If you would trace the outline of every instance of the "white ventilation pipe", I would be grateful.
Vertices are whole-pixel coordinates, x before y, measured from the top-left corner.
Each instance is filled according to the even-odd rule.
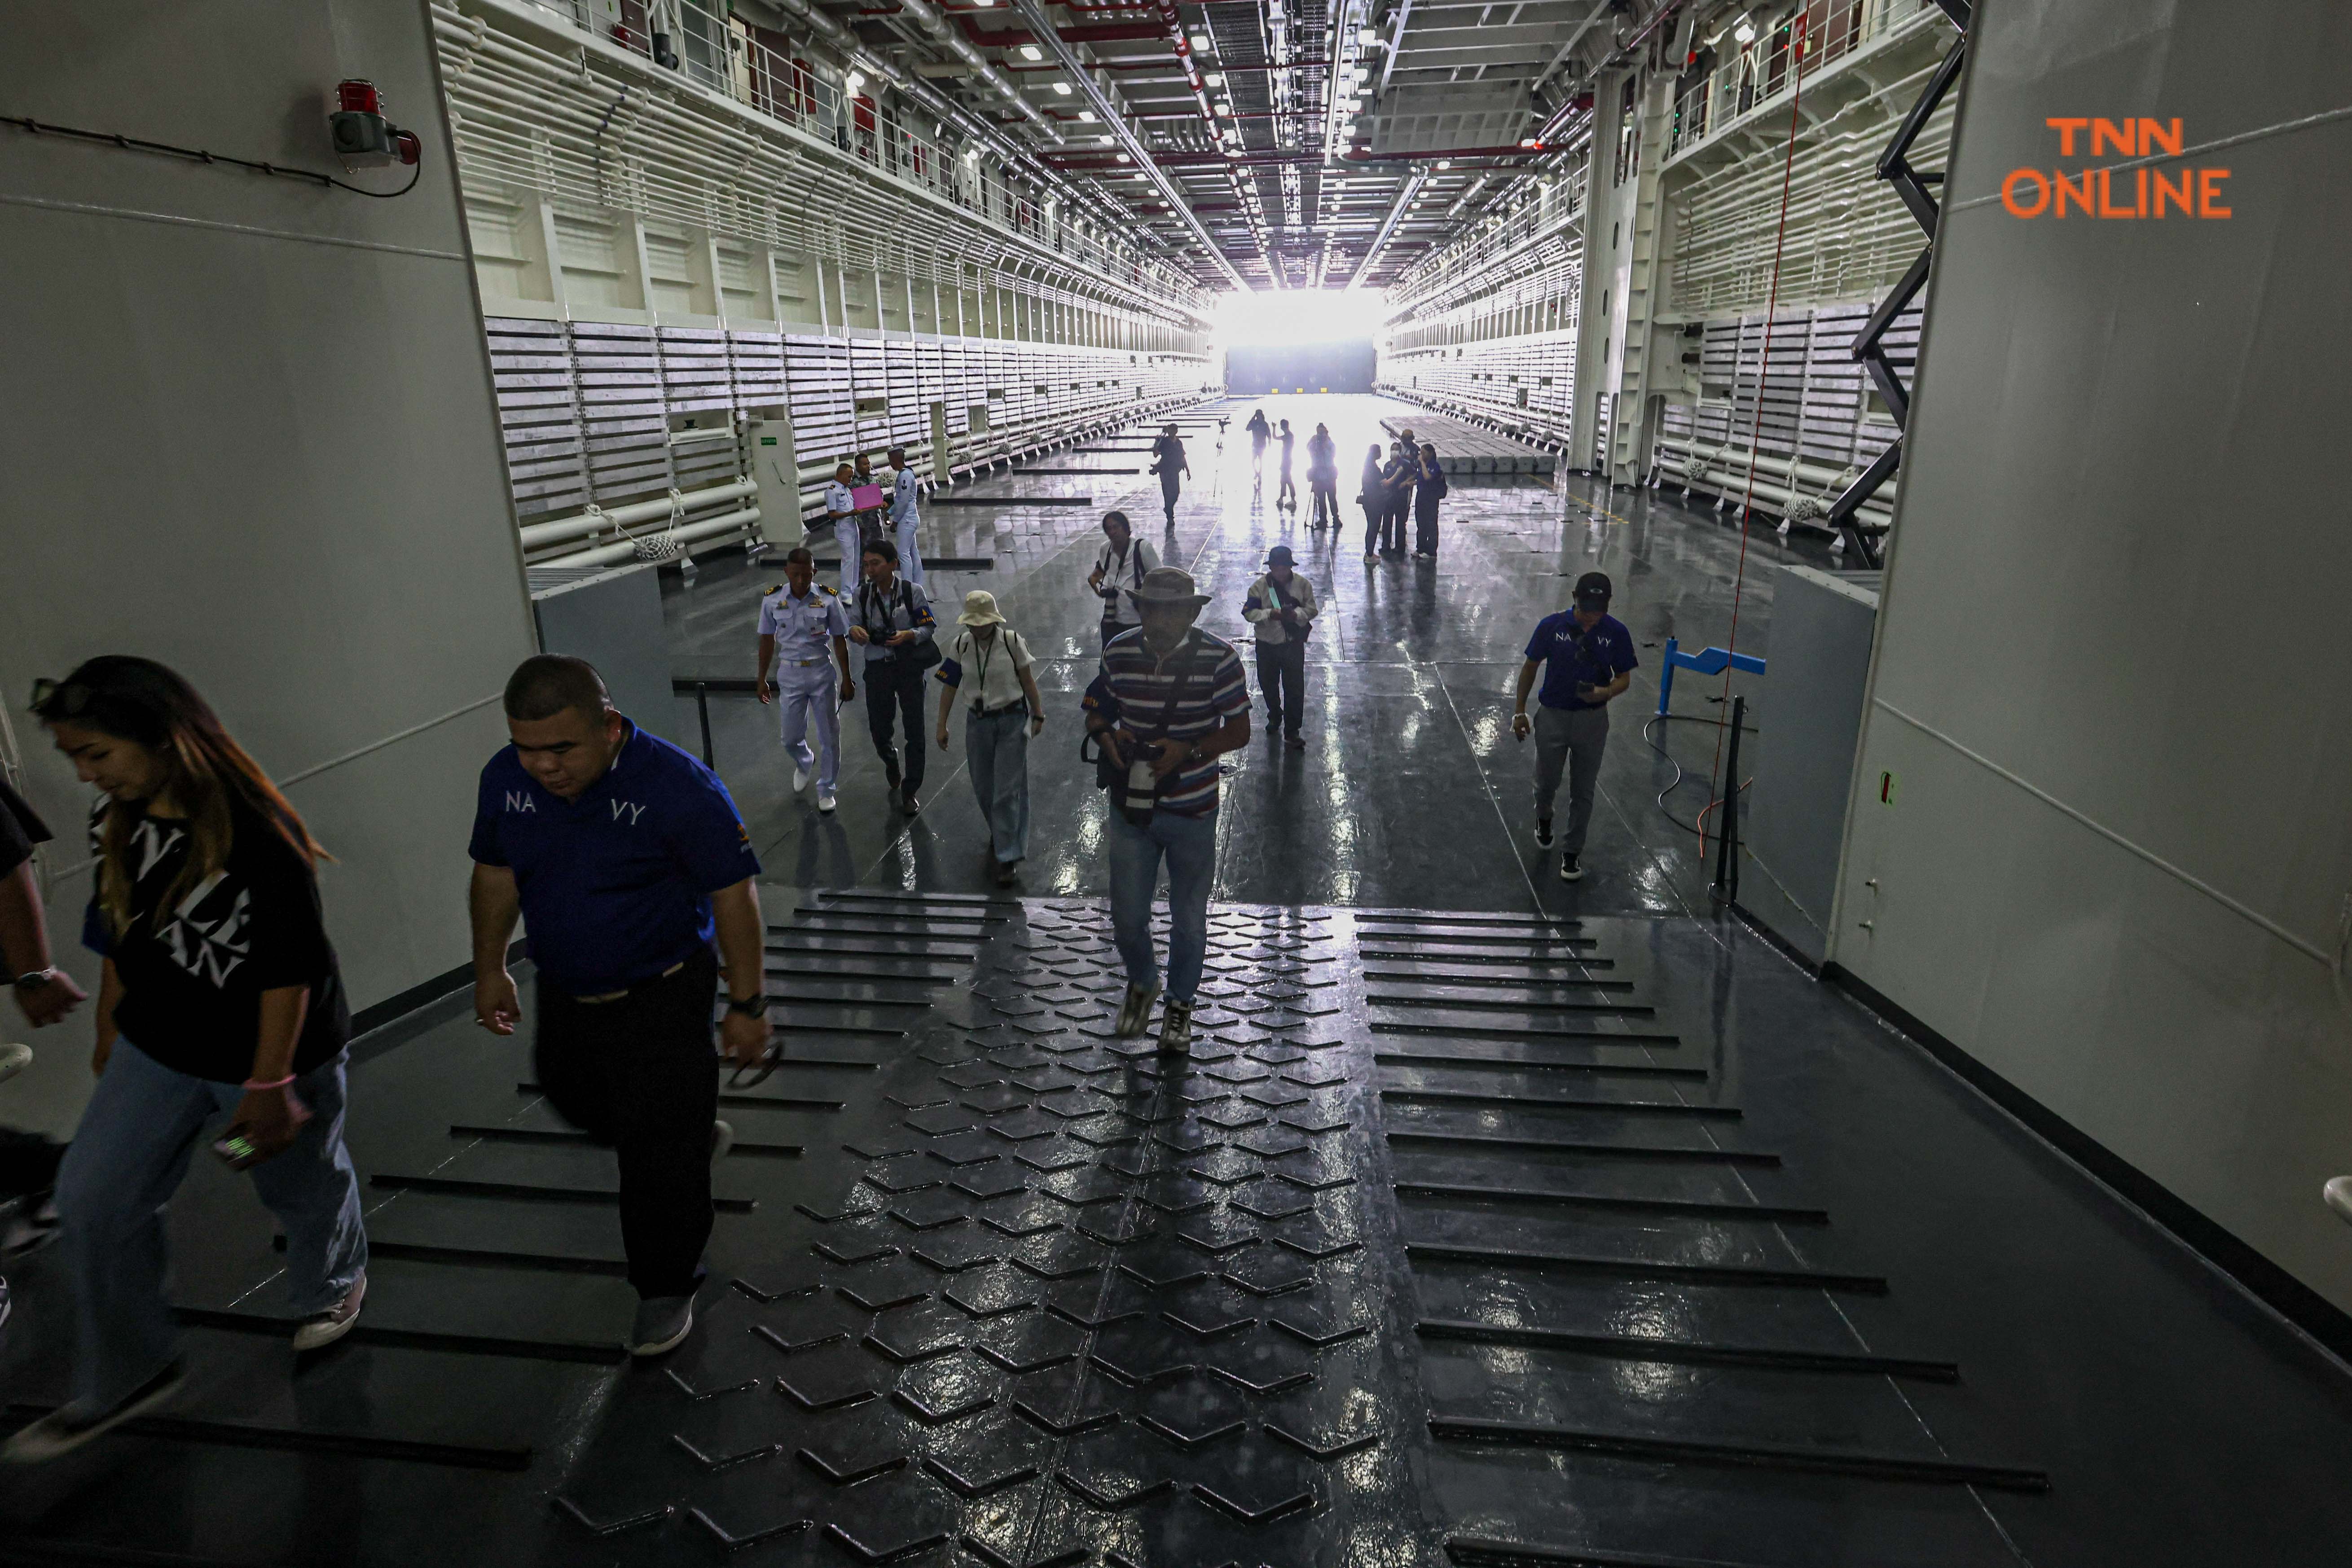
[[[645,536],[646,541],[674,540],[685,544],[748,528],[761,520],[760,508],[751,506],[672,531]],[[634,539],[530,563],[534,566],[579,567],[614,564],[637,557],[640,541]]]
[[[596,508],[565,518],[525,525],[520,531],[521,542],[527,551],[669,516],[674,507],[685,512],[757,493],[757,482],[746,479],[689,492],[672,491],[666,497],[607,510]]]

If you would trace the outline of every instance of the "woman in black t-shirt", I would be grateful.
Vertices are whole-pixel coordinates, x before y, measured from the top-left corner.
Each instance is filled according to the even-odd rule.
[[[0,1457],[32,1461],[67,1451],[172,1394],[181,1379],[176,1330],[163,1291],[167,1262],[161,1215],[202,1137],[234,1168],[249,1169],[260,1197],[285,1226],[297,1351],[319,1348],[349,1331],[364,1294],[366,1247],[353,1166],[341,1140],[348,1011],[314,877],[320,848],[290,806],[183,678],[152,660],[110,656],[89,660],[64,681],[38,683],[32,709],[82,779],[105,793],[90,825],[98,871],[84,940],[105,958],[92,1062],[99,1080],[59,1173],[57,1200],[81,1321],[73,1403],[12,1436]]]

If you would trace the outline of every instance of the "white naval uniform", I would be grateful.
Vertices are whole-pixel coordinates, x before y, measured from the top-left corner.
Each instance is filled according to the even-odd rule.
[[[838,672],[834,655],[834,637],[847,637],[848,621],[842,596],[832,587],[813,584],[806,598],[794,598],[788,584],[779,586],[761,599],[758,623],[761,635],[774,637],[777,660],[774,682],[778,696],[781,740],[801,768],[814,770],[820,794],[832,794],[837,780],[840,763]],[[818,747],[813,754],[806,735],[813,721]]]
[[[918,496],[920,483],[910,468],[893,470],[888,516],[895,526],[895,542],[899,555],[898,574],[919,586],[927,586],[923,565],[918,546]]]
[[[852,590],[862,575],[862,539],[850,487],[835,480],[828,483],[824,499],[840,552],[839,574],[841,590],[845,595]]]

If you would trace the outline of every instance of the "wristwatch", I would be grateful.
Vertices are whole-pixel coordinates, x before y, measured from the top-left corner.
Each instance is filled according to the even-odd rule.
[[[726,1005],[729,1012],[752,1017],[765,1017],[769,1001],[763,992],[749,997],[740,999],[730,998]]]
[[[52,966],[39,970],[28,972],[16,976],[12,983],[14,989],[22,990],[47,985],[59,972]]]

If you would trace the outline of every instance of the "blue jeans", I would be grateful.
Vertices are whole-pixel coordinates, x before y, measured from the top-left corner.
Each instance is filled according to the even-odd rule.
[[[1114,805],[1108,815],[1114,937],[1130,984],[1150,988],[1160,983],[1150,919],[1162,855],[1168,864],[1171,929],[1167,995],[1190,1005],[1200,983],[1206,950],[1206,907],[1215,863],[1216,812],[1192,818],[1155,811],[1147,826],[1138,828]]]
[[[73,1385],[77,1400],[95,1408],[110,1408],[162,1370],[178,1352],[178,1331],[165,1292],[168,1262],[163,1215],[201,1139],[218,1135],[244,1094],[240,1086],[192,1077],[164,1067],[126,1039],[117,1040],[62,1164],[56,1192],[64,1252],[79,1293],[79,1348]],[[345,1058],[341,1054],[295,1079],[294,1093],[312,1112],[292,1146],[249,1170],[259,1197],[287,1229],[289,1306],[300,1317],[328,1310],[350,1291],[367,1262],[367,1249],[356,1178],[341,1136],[345,1111]]]
[[[968,710],[965,731],[967,763],[978,805],[990,828],[993,854],[1000,863],[1013,863],[1024,859],[1030,805],[1026,757],[1030,715],[1024,701],[987,716]]]

